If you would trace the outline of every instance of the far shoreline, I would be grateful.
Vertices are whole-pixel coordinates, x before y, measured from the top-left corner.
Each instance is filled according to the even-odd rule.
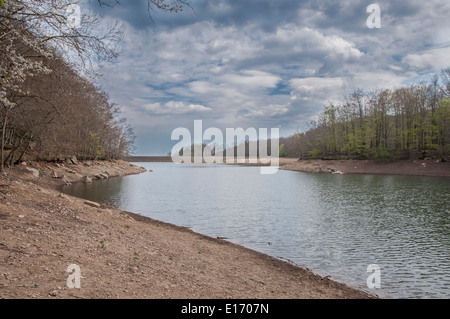
[[[330,160],[322,159],[279,158],[279,169],[284,170],[313,173],[338,174],[355,174],[405,176],[442,177],[450,177],[450,162],[444,162],[435,159],[417,160],[398,160],[390,161],[335,159]],[[130,156],[123,159],[125,161],[135,163],[158,162],[172,162],[171,156]],[[260,163],[228,163],[231,165],[256,166],[264,166]]]
[[[401,176],[441,177],[450,177],[450,162],[445,162],[434,160],[399,160],[386,162],[371,160],[320,160],[298,160],[281,166],[280,169],[285,170],[297,171],[313,173],[344,174],[380,175]]]

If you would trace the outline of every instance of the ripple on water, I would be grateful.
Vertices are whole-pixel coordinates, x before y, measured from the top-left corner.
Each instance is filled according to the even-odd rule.
[[[137,163],[155,172],[101,181],[87,185],[75,184],[64,190],[73,195],[107,203],[154,218],[179,225],[187,225],[196,231],[215,237],[219,236],[228,237],[232,241],[267,254],[289,260],[322,275],[330,275],[335,279],[366,290],[367,266],[373,264],[380,265],[382,288],[374,292],[379,295],[397,298],[448,298],[450,290],[450,215],[448,204],[450,189],[448,179],[436,178],[391,176],[313,174],[283,171],[269,176],[259,175],[259,168],[232,166],[201,167],[194,165],[185,166],[168,163]]]

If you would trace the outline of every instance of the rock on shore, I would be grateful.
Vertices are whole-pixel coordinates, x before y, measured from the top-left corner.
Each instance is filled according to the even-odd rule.
[[[396,175],[423,176],[429,176],[450,177],[450,162],[443,162],[439,160],[404,160],[385,162],[370,160],[299,160],[294,162],[288,163],[279,169],[316,173],[347,174],[361,174]]]
[[[5,173],[19,178],[23,180],[27,180],[44,185],[55,187],[81,182],[89,183],[95,180],[141,173],[145,172],[146,169],[121,160],[93,161],[80,161],[75,158],[59,163],[47,162],[24,162],[13,169],[6,170]]]

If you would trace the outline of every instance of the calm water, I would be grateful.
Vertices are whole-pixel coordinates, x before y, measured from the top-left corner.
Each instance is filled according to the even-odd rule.
[[[450,298],[450,180],[445,178],[360,175],[331,175],[281,171],[273,175],[260,175],[257,167],[160,163],[136,163],[154,172],[101,181],[90,184],[76,184],[63,189],[66,193],[111,205],[170,223],[189,227],[195,231],[215,237],[227,237],[231,241],[308,268],[323,276],[329,275],[334,279],[383,297],[402,298]],[[368,289],[366,283],[368,277],[367,268],[369,264],[378,264],[381,270],[381,289]]]

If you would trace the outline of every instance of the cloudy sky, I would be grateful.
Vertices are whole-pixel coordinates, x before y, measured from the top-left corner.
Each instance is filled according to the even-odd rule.
[[[431,75],[450,65],[450,2],[446,0],[402,0],[398,1],[328,0],[309,1],[291,0],[280,1],[268,0],[191,0],[192,7],[175,14],[152,12],[150,20],[145,0],[124,0],[119,7],[101,9],[103,14],[123,22],[125,26],[124,52],[117,63],[104,68],[101,84],[113,102],[120,104],[124,115],[137,132],[136,155],[167,155],[178,141],[171,141],[171,133],[175,128],[185,127],[193,131],[194,120],[203,120],[203,127],[234,128],[280,128],[282,137],[307,129],[307,123],[316,117],[323,107],[330,102],[343,100],[346,95],[357,89],[390,88],[430,79]],[[381,28],[368,28],[367,21],[370,14],[366,12],[368,5],[377,3],[381,9]]]

